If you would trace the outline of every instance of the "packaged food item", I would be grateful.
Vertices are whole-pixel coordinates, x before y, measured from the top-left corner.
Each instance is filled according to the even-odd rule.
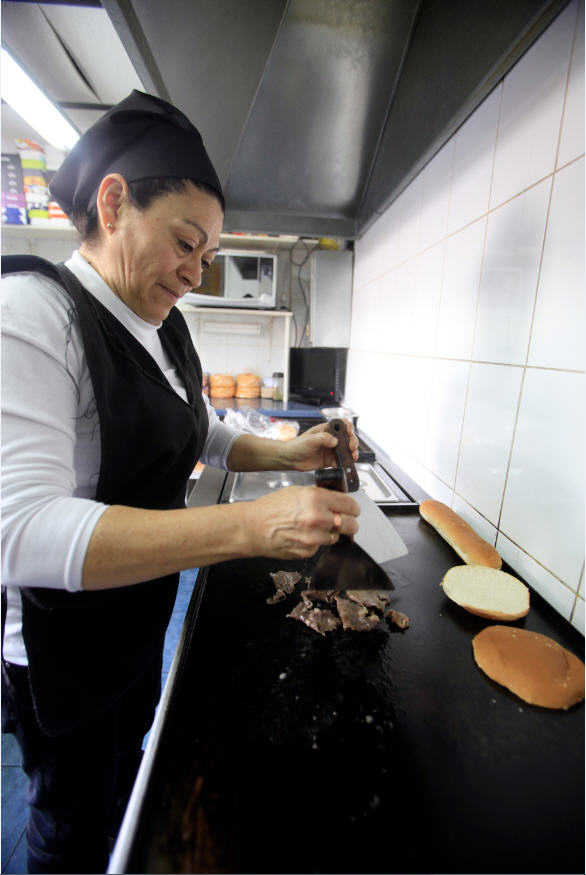
[[[18,138],[16,142],[21,164],[27,213],[30,225],[49,225],[49,213],[48,206],[50,198],[46,175],[46,159],[43,147],[39,144],[31,140]]]
[[[261,398],[268,399],[273,399],[273,382],[271,378],[265,378],[261,386]]]
[[[261,413],[257,410],[249,407],[243,407],[238,410],[227,410],[224,418],[224,422],[236,428],[258,436],[280,440],[290,440],[298,435],[300,427],[299,421],[290,419],[274,419]]]
[[[1,182],[2,212],[2,224],[27,225],[28,221],[22,169],[18,153],[1,153],[1,167],[2,171]]]

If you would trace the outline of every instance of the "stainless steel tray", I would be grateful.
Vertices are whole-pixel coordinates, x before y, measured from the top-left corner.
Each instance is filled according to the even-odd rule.
[[[292,485],[311,485],[315,482],[313,472],[277,471],[270,472],[245,472],[235,474],[231,485],[228,489],[227,502],[233,502],[253,500],[277,489]],[[360,480],[360,485],[368,496],[377,503],[403,502],[405,498],[397,493],[382,467],[375,463],[358,462],[356,467]]]

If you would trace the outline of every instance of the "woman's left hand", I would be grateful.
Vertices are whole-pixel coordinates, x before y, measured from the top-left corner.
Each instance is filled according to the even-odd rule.
[[[281,451],[288,468],[299,471],[310,471],[337,465],[334,449],[337,444],[337,440],[329,430],[328,423],[322,423],[306,431],[297,437],[284,443]],[[358,441],[351,423],[345,420],[349,437],[349,447],[355,461],[358,461]]]

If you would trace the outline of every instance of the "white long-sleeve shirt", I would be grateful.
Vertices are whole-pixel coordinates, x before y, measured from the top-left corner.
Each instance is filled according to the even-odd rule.
[[[99,474],[100,456],[99,424],[80,329],[70,318],[71,301],[60,286],[40,274],[14,274],[5,276],[0,284],[2,315],[1,376],[2,430],[2,584],[7,586],[8,604],[3,653],[7,661],[26,666],[27,660],[21,630],[21,604],[18,586],[40,586],[76,591],[81,589],[82,569],[90,538],[106,505],[93,500]],[[142,320],[117,297],[77,250],[66,264],[87,290],[112,312],[153,357],[174,389],[185,399],[186,391],[160,340],[157,327]],[[241,432],[221,422],[205,396],[210,427],[200,461],[225,469],[233,442]]]

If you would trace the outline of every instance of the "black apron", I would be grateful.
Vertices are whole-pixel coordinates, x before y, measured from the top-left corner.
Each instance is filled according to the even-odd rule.
[[[185,507],[186,482],[203,448],[208,430],[207,412],[202,397],[202,370],[181,312],[174,307],[159,330],[162,344],[181,376],[187,391],[187,403],[175,392],[152,357],[130,333],[100,302],[96,300],[64,265],[55,265],[33,256],[10,256],[2,258],[2,272],[36,271],[55,279],[66,291],[72,302],[71,318],[81,329],[100,424],[101,462],[95,501],[159,510]],[[24,641],[28,657],[30,683],[39,725],[48,735],[58,735],[103,712],[137,681],[157,650],[161,651],[176,596],[179,574],[116,589],[74,592],[37,587],[21,589]]]

